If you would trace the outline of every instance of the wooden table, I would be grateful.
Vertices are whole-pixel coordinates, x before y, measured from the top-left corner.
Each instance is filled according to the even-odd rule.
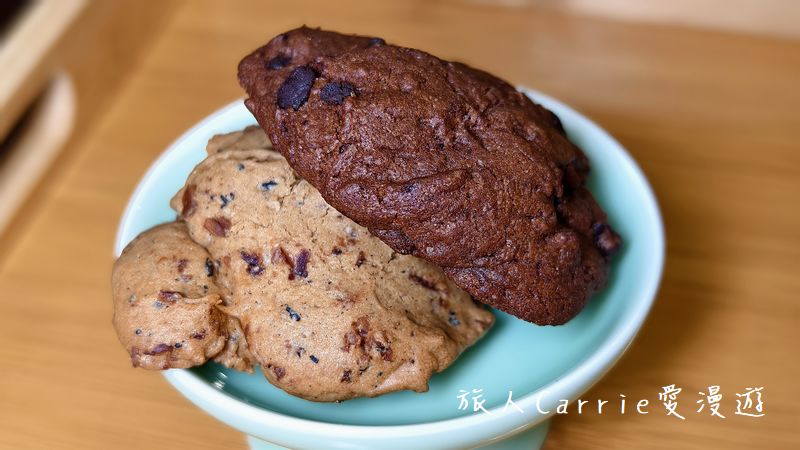
[[[651,414],[574,413],[555,419],[546,448],[798,448],[798,363],[800,224],[800,42],[668,27],[643,26],[519,9],[450,2],[247,2],[231,6],[226,2],[181,2],[153,37],[151,46],[115,91],[105,92],[107,107],[68,148],[0,243],[0,448],[172,448],[201,449],[246,447],[242,436],[193,407],[156,374],[132,369],[110,326],[109,276],[114,233],[127,198],[149,164],[177,135],[216,108],[242,95],[234,74],[239,58],[277,33],[303,23],[367,34],[486,68],[511,81],[550,93],[589,115],[619,139],[639,162],[655,188],[666,221],[668,256],[659,298],[642,333],[618,365],[584,399],[648,398]],[[735,394],[750,386],[764,386],[764,418],[735,416]],[[712,384],[722,386],[722,419],[695,413],[697,392]],[[666,416],[656,396],[663,386],[674,383],[684,389],[678,400],[686,421]]]

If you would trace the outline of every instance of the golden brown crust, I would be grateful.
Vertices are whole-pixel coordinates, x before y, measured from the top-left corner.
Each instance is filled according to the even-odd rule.
[[[214,260],[218,283],[228,303],[225,310],[241,320],[248,345],[270,382],[294,395],[317,401],[343,400],[359,396],[372,396],[403,389],[425,391],[431,374],[445,369],[463,349],[477,340],[493,324],[494,316],[446,278],[440,269],[422,260],[393,252],[387,245],[328,205],[311,185],[296,176],[279,153],[265,148],[242,149],[235,143],[249,141],[268,145],[261,129],[249,129],[243,133],[217,137],[209,147],[210,156],[196,167],[183,190],[173,198],[172,207],[182,214],[186,189],[192,189],[194,212],[185,217],[191,237],[207,249]],[[210,220],[227,223],[224,233],[204,225]]]
[[[214,281],[213,273],[206,264],[210,262],[208,253],[189,238],[185,224],[176,222],[157,226],[142,233],[124,249],[112,272],[112,295],[114,303],[113,323],[121,343],[130,355],[133,366],[151,369],[186,368],[202,364],[218,355],[224,354],[224,364],[242,370],[252,371],[252,358],[248,358],[241,352],[232,351],[227,339],[237,328],[236,319],[227,317],[219,308],[222,299]]]

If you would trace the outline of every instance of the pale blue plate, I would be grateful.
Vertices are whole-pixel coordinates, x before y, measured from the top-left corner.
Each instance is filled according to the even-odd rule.
[[[481,445],[529,427],[546,419],[559,399],[572,400],[585,391],[605,373],[628,346],[649,311],[657,289],[663,264],[664,238],[659,211],[650,187],[632,159],[616,141],[585,117],[553,99],[533,91],[525,93],[555,112],[561,119],[570,138],[588,154],[593,168],[589,186],[609,216],[609,221],[625,240],[622,250],[614,259],[608,286],[591,300],[580,316],[560,327],[539,327],[497,311],[497,324],[482,341],[467,351],[453,366],[432,378],[429,393],[398,392],[371,399],[356,399],[337,404],[312,403],[289,395],[267,383],[261,374],[246,375],[211,363],[196,369],[167,372],[167,378],[186,396],[213,415],[251,435],[287,446],[316,448],[322,442],[331,447],[459,447]],[[180,188],[195,164],[203,160],[206,141],[214,134],[237,130],[256,122],[239,100],[208,117],[178,140],[155,162],[136,190],[121,223],[117,240],[117,252],[138,233],[158,223],[173,220],[176,214],[167,206],[170,198]],[[459,392],[480,389],[488,413],[459,410]],[[503,410],[510,392],[524,413],[511,409]],[[543,414],[536,409],[537,398],[542,411],[551,411]]]

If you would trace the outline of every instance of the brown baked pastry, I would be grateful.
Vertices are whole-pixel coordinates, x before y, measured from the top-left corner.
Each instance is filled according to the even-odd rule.
[[[113,323],[121,343],[130,355],[133,366],[151,369],[186,368],[202,364],[211,358],[231,368],[252,371],[252,358],[247,350],[238,320],[232,317],[227,317],[220,308],[222,300],[214,282],[213,269],[207,252],[189,238],[185,224],[176,222],[160,225],[143,232],[126,247],[115,264],[112,274],[112,293],[114,304]]]
[[[187,224],[191,237],[211,253],[220,289],[228,302],[225,310],[241,320],[249,347],[270,382],[292,394],[315,401],[336,401],[361,396],[374,396],[403,389],[425,391],[431,375],[446,368],[465,348],[475,342],[495,321],[491,313],[445,277],[439,268],[415,257],[398,254],[358,225],[329,206],[309,183],[297,177],[279,153],[265,148],[269,143],[258,127],[212,139],[207,149],[211,155],[193,170],[184,189],[173,198],[172,205]],[[241,149],[249,143],[258,143],[262,148]]]
[[[620,247],[620,238],[607,223],[607,217],[584,186],[590,168],[586,155],[569,141],[557,116],[492,75],[458,63],[446,62],[421,51],[384,44],[382,40],[302,28],[282,34],[245,58],[239,65],[239,81],[250,97],[245,102],[276,147],[285,156],[295,171],[320,191],[329,204],[369,230],[399,253],[416,255],[442,267],[447,275],[479,300],[536,324],[562,324],[580,312],[589,297],[606,283],[609,257]]]

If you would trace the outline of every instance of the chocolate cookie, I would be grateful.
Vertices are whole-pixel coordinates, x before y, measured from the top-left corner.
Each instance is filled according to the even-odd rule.
[[[214,281],[213,269],[207,252],[189,238],[185,223],[167,223],[143,232],[126,247],[115,264],[112,274],[112,293],[114,304],[113,323],[121,343],[129,353],[133,366],[151,369],[186,368],[202,364],[212,358],[234,369],[252,371],[252,359],[248,351],[237,319],[226,316],[220,308],[222,300]]]
[[[563,324],[582,310],[588,298],[606,283],[609,258],[617,251],[621,242],[585,185],[590,165],[584,153],[568,140],[559,118],[496,77],[458,63],[446,62],[421,51],[389,45],[379,40],[301,28],[280,35],[245,58],[239,65],[239,79],[249,96],[245,103],[294,170],[320,191],[329,204],[369,230],[399,253],[416,255],[442,267],[447,275],[479,300],[536,324]]]
[[[228,301],[225,310],[241,320],[249,347],[270,382],[292,394],[315,401],[334,401],[407,389],[425,392],[430,375],[446,368],[468,346],[475,342],[495,322],[492,314],[452,282],[435,265],[411,256],[398,254],[366,230],[332,208],[310,184],[296,176],[280,153],[264,148],[241,149],[242,142],[258,142],[269,145],[262,130],[251,128],[242,133],[213,138],[208,147],[210,155],[193,170],[184,189],[175,196],[171,204],[186,222],[192,239],[207,248],[212,258],[222,294]]]

